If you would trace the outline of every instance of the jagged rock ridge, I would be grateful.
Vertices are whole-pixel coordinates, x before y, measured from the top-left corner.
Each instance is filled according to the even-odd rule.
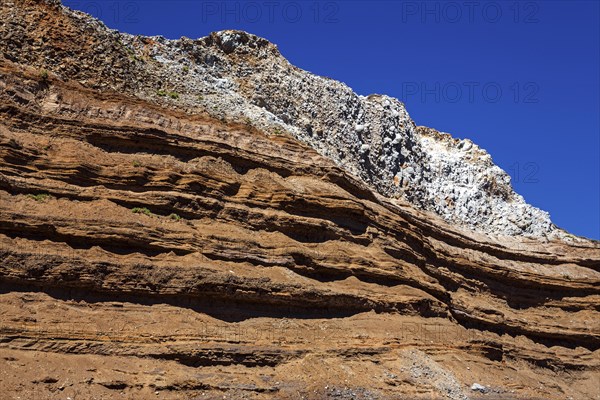
[[[5,56],[51,70],[65,77],[76,79],[91,87],[125,90],[142,98],[163,101],[159,97],[173,94],[172,105],[181,108],[201,108],[220,118],[252,124],[264,130],[289,132],[358,177],[385,196],[404,199],[421,209],[435,212],[449,222],[485,233],[504,235],[528,235],[536,237],[566,236],[552,224],[548,214],[528,204],[512,189],[509,175],[493,164],[490,155],[468,140],[457,140],[428,128],[416,127],[402,103],[395,99],[383,95],[359,96],[343,83],[314,75],[293,66],[279,52],[275,45],[262,38],[240,31],[222,31],[200,39],[168,40],[162,37],[146,37],[123,34],[108,29],[101,23],[82,13],[64,9],[66,13],[80,32],[94,32],[95,45],[83,44],[79,52],[70,54],[21,51],[20,46],[11,46],[11,42],[22,43],[16,36],[29,35],[6,21],[13,33],[6,49]]]

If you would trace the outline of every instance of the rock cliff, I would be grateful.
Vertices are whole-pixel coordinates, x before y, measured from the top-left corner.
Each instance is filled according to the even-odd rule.
[[[341,82],[313,75],[290,64],[280,53],[275,45],[262,38],[240,31],[215,32],[206,38],[171,40],[160,37],[133,36],[109,30],[101,23],[82,13],[63,9],[59,24],[64,31],[51,30],[44,22],[50,16],[37,11],[23,22],[9,0],[5,7],[7,14],[4,23],[4,56],[11,60],[55,72],[60,78],[77,80],[87,87],[125,92],[148,101],[164,103],[191,112],[205,111],[220,119],[250,124],[269,132],[286,132],[309,145],[386,197],[404,199],[418,208],[436,213],[452,224],[494,235],[526,235],[541,238],[554,237],[571,238],[553,225],[548,214],[528,204],[512,189],[509,175],[493,164],[490,155],[468,140],[457,140],[429,129],[415,126],[403,104],[395,99],[383,95],[359,96]],[[52,7],[59,9],[59,1],[51,1]],[[60,35],[54,43],[50,35]]]
[[[474,143],[414,125],[401,103],[381,95],[362,98],[340,83],[311,75],[288,64],[270,42],[242,32],[220,32],[199,40],[134,37],[111,31],[88,16],[67,10],[54,1],[20,0],[0,3],[0,390],[10,398],[177,398],[530,399],[597,399],[600,368],[600,243],[589,240],[557,238],[547,215],[525,204],[511,189],[509,180]]]

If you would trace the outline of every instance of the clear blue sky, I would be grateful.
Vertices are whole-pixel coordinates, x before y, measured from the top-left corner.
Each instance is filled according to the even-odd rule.
[[[497,164],[511,174],[516,189],[528,202],[549,212],[557,225],[579,235],[600,239],[600,2],[596,1],[325,1],[213,1],[191,0],[98,1],[64,0],[64,4],[99,17],[110,27],[134,34],[161,35],[170,38],[207,36],[212,30],[241,29],[264,37],[277,44],[285,57],[301,68],[342,81],[361,94],[381,93],[400,98],[417,124],[430,126],[462,138],[469,138],[488,150]]]

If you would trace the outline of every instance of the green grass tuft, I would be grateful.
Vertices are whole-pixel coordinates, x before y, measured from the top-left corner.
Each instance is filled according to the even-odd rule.
[[[169,215],[170,220],[179,221],[183,218],[182,217],[175,213],[173,213]]]
[[[34,200],[39,202],[43,202],[47,200],[51,197],[49,194],[45,193],[42,193],[38,194],[28,194],[27,197]]]
[[[152,214],[150,210],[148,208],[144,207],[136,207],[132,209],[132,212],[138,214],[144,214],[148,216],[151,216]]]
[[[157,90],[156,94],[161,97],[167,97],[167,96],[173,99],[179,99],[179,94],[176,92],[168,92],[162,89],[158,90]]]

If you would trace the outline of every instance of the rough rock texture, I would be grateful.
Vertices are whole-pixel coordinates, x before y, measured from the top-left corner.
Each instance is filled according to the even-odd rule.
[[[2,44],[4,56],[12,61],[47,69],[63,79],[75,79],[88,87],[123,91],[151,101],[169,102],[171,106],[192,111],[202,109],[219,118],[252,125],[271,132],[288,132],[361,179],[380,194],[393,198],[401,198],[421,209],[435,212],[449,222],[490,234],[572,238],[554,226],[547,213],[529,205],[512,189],[509,176],[494,164],[488,154],[468,140],[457,140],[425,128],[417,128],[401,102],[382,95],[359,96],[343,83],[310,74],[291,65],[279,52],[275,45],[262,38],[240,31],[218,32],[197,40],[133,36],[112,31],[85,14],[64,9],[57,26],[50,27],[44,23],[51,16],[38,9],[24,22],[12,1],[6,1],[4,7],[6,18],[1,22],[3,35]],[[62,35],[70,39],[73,46],[49,43],[43,38],[54,28],[64,29]],[[48,1],[55,12],[61,7],[59,1]]]
[[[433,213],[420,211],[401,199],[390,200],[295,136],[273,130],[256,122],[232,121],[230,113],[215,119],[211,105],[227,106],[225,98],[207,94],[197,104],[180,88],[179,99],[133,92],[157,85],[161,77],[145,76],[140,64],[162,65],[151,61],[137,61],[119,42],[119,35],[80,15],[65,12],[55,3],[24,1],[0,3],[0,281],[0,392],[4,398],[67,399],[117,398],[448,399],[600,399],[600,243],[591,241],[524,238],[495,238],[450,225]],[[424,128],[412,128],[416,146],[443,146],[455,156],[438,162],[458,169],[464,157],[487,158],[481,150]],[[497,182],[489,191],[504,197],[507,183]],[[273,115],[256,107],[254,116],[267,122]],[[245,108],[247,100],[236,90],[231,93]],[[494,167],[489,160],[479,161],[482,172]],[[223,42],[221,53],[239,48]],[[384,99],[361,102],[367,108]],[[274,47],[263,41],[266,54]]]

